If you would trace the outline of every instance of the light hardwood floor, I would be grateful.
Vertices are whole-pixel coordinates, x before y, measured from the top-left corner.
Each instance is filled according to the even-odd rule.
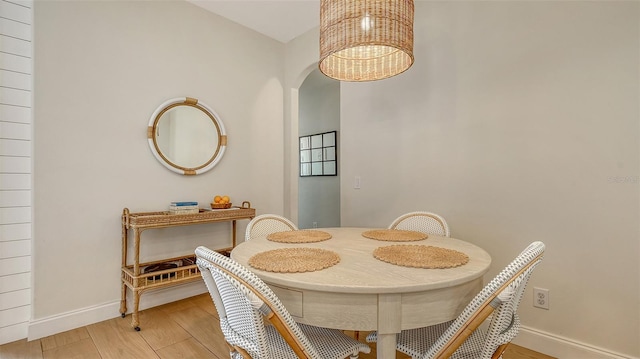
[[[182,358],[205,359],[229,359],[229,353],[220,329],[215,308],[208,293],[176,302],[145,310],[140,313],[141,332],[136,332],[130,326],[130,315],[123,319],[119,317],[29,342],[22,340],[0,346],[0,359],[148,359],[177,359]],[[511,344],[503,357],[507,359],[555,359]],[[359,356],[365,359],[375,358],[375,345],[372,345],[372,353]],[[397,359],[409,358],[398,352]],[[363,339],[367,333],[359,333]]]

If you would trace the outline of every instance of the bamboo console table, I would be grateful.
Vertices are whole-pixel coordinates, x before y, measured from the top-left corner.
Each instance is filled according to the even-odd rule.
[[[252,219],[255,215],[255,209],[251,207],[250,202],[243,202],[242,207],[234,207],[227,209],[204,211],[192,214],[171,214],[167,211],[161,212],[149,212],[131,213],[128,208],[124,208],[122,215],[122,268],[121,273],[122,289],[120,311],[122,317],[126,317],[127,307],[126,303],[127,287],[133,292],[133,306],[131,326],[139,332],[139,308],[140,296],[145,290],[156,289],[197,280],[201,278],[199,271],[195,263],[195,258],[194,254],[179,257],[169,258],[152,262],[140,263],[141,234],[143,230],[220,222],[232,222],[232,240],[231,247],[216,249],[222,253],[229,253],[236,245],[236,221],[240,219]],[[181,263],[179,267],[145,273],[142,268],[168,262]],[[128,233],[131,228],[133,232],[134,243],[133,264],[127,263]]]

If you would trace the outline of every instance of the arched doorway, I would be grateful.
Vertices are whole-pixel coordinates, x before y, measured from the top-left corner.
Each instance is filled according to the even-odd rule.
[[[339,158],[340,98],[340,82],[324,76],[316,67],[306,78],[298,90],[298,137],[313,135],[336,131],[336,154],[337,158],[336,175],[308,176],[301,177],[298,171],[298,218],[297,223],[299,228],[340,227],[340,183]],[[315,150],[325,156],[326,152]],[[298,161],[302,160],[299,151]]]

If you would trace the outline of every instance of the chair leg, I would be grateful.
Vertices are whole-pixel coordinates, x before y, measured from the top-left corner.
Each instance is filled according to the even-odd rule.
[[[242,348],[238,347],[239,346],[234,346],[229,343],[225,341],[230,351],[230,357],[233,357],[233,353],[237,352],[237,353],[241,354],[242,357],[246,359],[251,359],[251,357],[247,351]]]
[[[502,354],[503,354],[507,347],[510,343],[505,343],[507,344],[500,345],[496,350],[492,356],[492,359],[497,359],[501,358]]]
[[[242,348],[238,347],[235,347],[236,351],[241,354],[243,358],[247,359],[251,359],[251,357],[247,351]]]

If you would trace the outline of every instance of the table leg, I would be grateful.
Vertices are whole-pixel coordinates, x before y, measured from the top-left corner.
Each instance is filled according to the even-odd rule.
[[[133,294],[133,303],[132,320],[131,325],[136,331],[140,331],[139,322],[139,308],[140,296],[140,292],[134,289]]]
[[[137,278],[140,274],[140,268],[139,264],[140,254],[140,240],[141,232],[138,228],[134,228],[134,264],[133,268],[134,278],[134,282],[133,284],[136,289],[138,287]]]
[[[127,264],[128,237],[128,229],[127,227],[129,215],[129,211],[126,207],[123,211],[123,214],[121,218],[122,226],[122,234],[121,232],[122,240],[122,250],[121,248],[122,256],[122,270],[123,272]],[[125,284],[124,273],[121,273],[121,297],[120,312],[123,319],[126,315],[126,289],[127,289]]]
[[[126,314],[127,309],[126,304],[126,292],[127,288],[125,284],[124,280],[120,280],[122,281],[121,288],[121,296],[120,311],[122,318],[124,318]]]
[[[232,223],[232,248],[235,248],[236,246],[236,231],[237,227],[236,220],[233,220]]]
[[[396,333],[384,334],[378,333],[376,345],[377,359],[387,359],[396,357]]]
[[[378,339],[376,345],[377,359],[384,359],[395,358],[396,354],[396,336],[401,330],[401,294],[380,294],[378,297]]]
[[[141,230],[137,228],[134,228],[134,260],[133,271],[134,275],[133,280],[133,304],[132,321],[131,325],[136,331],[140,331],[139,324],[139,315],[138,315],[140,296],[140,291],[136,289],[139,287],[139,278],[141,270],[139,263],[140,253],[140,240]]]

